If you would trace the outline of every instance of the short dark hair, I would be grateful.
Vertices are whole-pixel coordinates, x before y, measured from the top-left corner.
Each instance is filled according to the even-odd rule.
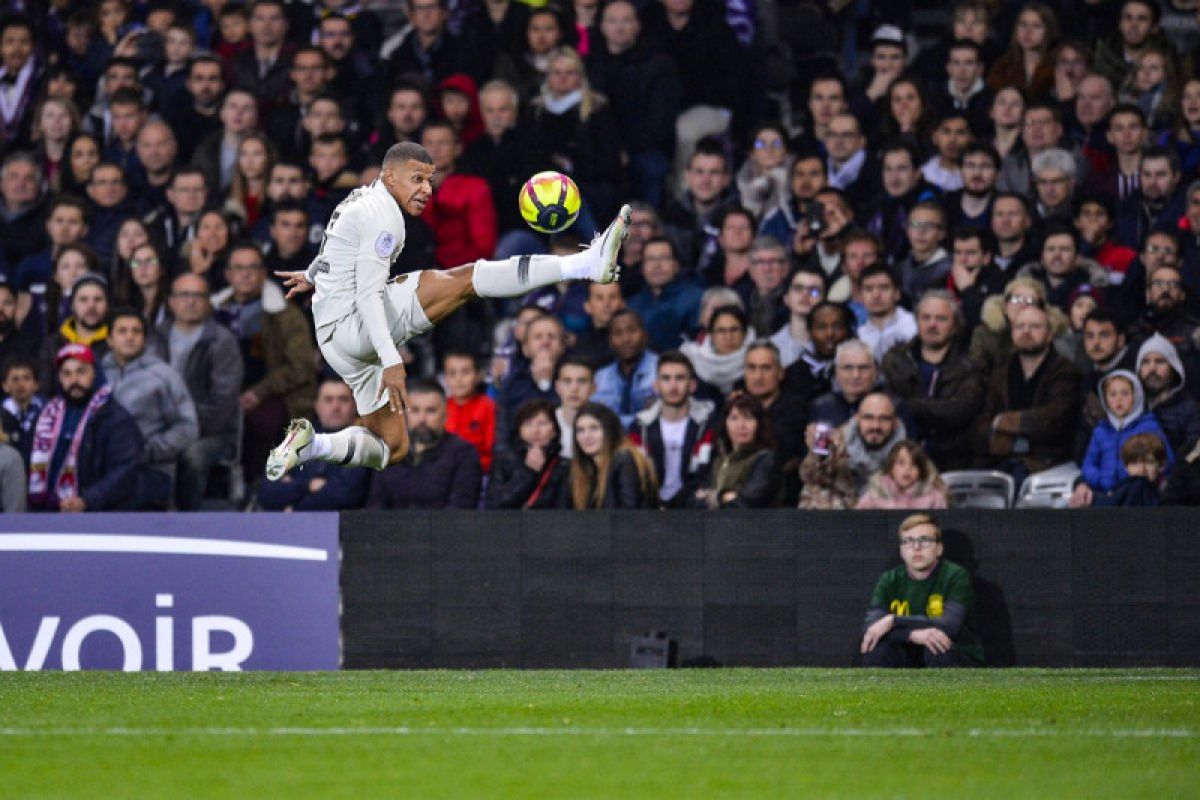
[[[114,328],[118,319],[127,318],[131,318],[137,320],[144,336],[147,331],[147,323],[143,314],[138,310],[128,306],[121,306],[112,311],[109,322],[110,328]]]
[[[3,16],[0,20],[0,36],[10,28],[25,28],[34,40],[35,50],[37,45],[37,39],[36,28],[32,19],[24,13],[14,12]]]
[[[718,307],[714,309],[710,317],[710,326],[720,316],[724,315],[733,317],[739,322],[744,330],[749,331],[749,319],[744,309],[740,306],[732,304],[726,304]]]
[[[130,87],[121,87],[115,91],[109,99],[108,104],[110,110],[113,106],[120,105],[134,105],[141,109],[145,106],[141,92]]]
[[[1043,247],[1052,236],[1068,236],[1077,250],[1079,249],[1078,231],[1072,226],[1059,222],[1054,222],[1047,226],[1042,238]]]
[[[201,168],[190,164],[186,164],[175,167],[172,172],[167,186],[174,186],[178,178],[195,175],[201,177],[204,182],[206,189],[208,188],[207,176]]]
[[[696,378],[695,368],[691,360],[679,350],[673,350],[662,353],[659,357],[656,369],[656,373],[665,365],[672,364],[684,366],[691,378]]]
[[[959,50],[968,49],[973,51],[977,59],[983,61],[983,54],[982,49],[979,44],[972,40],[968,39],[955,39],[950,45],[948,49],[948,54],[955,50]]]
[[[1145,164],[1146,161],[1152,159],[1164,159],[1168,161],[1171,172],[1178,174],[1181,170],[1181,163],[1177,152],[1174,147],[1167,147],[1159,145],[1155,145],[1145,149],[1142,155],[1141,164]]]
[[[1101,207],[1105,212],[1111,222],[1116,220],[1116,204],[1112,197],[1106,194],[1098,192],[1085,191],[1076,200],[1074,206],[1074,215],[1078,216],[1086,205],[1096,205]]]
[[[653,244],[664,244],[668,246],[671,256],[677,262],[681,261],[678,249],[673,240],[665,236],[655,236],[644,241],[642,249],[644,254],[646,248]]]
[[[860,285],[865,282],[868,278],[883,276],[887,278],[892,283],[893,287],[898,287],[898,283],[895,275],[889,267],[885,264],[876,262],[867,266],[860,275],[859,280]]]
[[[409,395],[418,394],[435,394],[445,400],[445,392],[441,385],[435,380],[424,378],[417,378],[407,382],[407,391]]]
[[[555,365],[553,380],[556,381],[560,378],[562,370],[569,366],[587,369],[593,378],[596,371],[595,365],[581,356],[569,354],[559,359]]]
[[[899,152],[907,153],[914,168],[920,167],[921,159],[918,151],[915,145],[906,140],[898,139],[893,139],[882,146],[879,156],[881,164],[888,154]]]
[[[631,317],[635,320],[640,328],[645,331],[646,327],[644,322],[638,313],[632,309],[626,306],[621,308],[614,312],[609,321],[609,328],[610,336],[613,326],[613,322],[620,318]]]
[[[721,158],[726,170],[730,169],[729,157],[721,140],[714,136],[707,136],[702,138],[698,141],[688,159],[687,163],[689,167],[697,156],[709,156]]]
[[[1043,110],[1048,111],[1052,114],[1053,120],[1061,126],[1063,123],[1063,112],[1057,103],[1047,100],[1036,100],[1030,102],[1025,109],[1024,116],[1028,116],[1029,112],[1035,110]]]
[[[754,440],[752,446],[754,450],[774,448],[774,439],[769,416],[762,404],[756,397],[742,391],[730,397],[721,412],[719,422],[719,438],[725,452],[731,452],[733,447],[727,432],[727,419],[735,411],[746,413],[753,417],[757,422]]]
[[[1147,118],[1145,113],[1138,105],[1128,102],[1117,103],[1110,113],[1109,120],[1119,114],[1131,115],[1137,117],[1144,128],[1147,124]]]
[[[981,154],[989,158],[995,168],[999,170],[1002,162],[999,154],[995,147],[990,143],[982,140],[976,140],[971,143],[964,149],[962,157],[964,161],[968,156]]]
[[[470,360],[476,370],[480,370],[476,356],[472,353],[464,349],[455,348],[446,351],[443,355],[441,360],[443,371],[448,360],[452,358],[460,358]]]
[[[533,397],[522,403],[515,411],[512,426],[512,438],[514,443],[519,442],[519,430],[523,424],[541,414],[547,417],[555,430],[554,440],[560,440],[562,435],[561,429],[557,417],[555,404],[546,398],[538,397]]]
[[[82,198],[72,194],[62,194],[55,196],[50,203],[47,210],[47,216],[51,216],[54,212],[60,208],[72,208],[78,210],[86,221],[88,217],[88,207]]]
[[[219,58],[212,54],[204,53],[192,57],[189,62],[188,69],[188,76],[190,76],[194,67],[200,64],[212,64],[217,66],[221,73],[222,82],[224,82],[223,64]],[[229,9],[229,6],[224,7]]]
[[[272,224],[276,221],[280,214],[289,213],[301,213],[305,215],[306,220],[310,219],[310,215],[307,206],[303,203],[299,201],[290,199],[284,199],[274,205],[271,215]]]
[[[134,59],[126,56],[113,56],[106,61],[101,74],[106,73],[114,66],[123,67],[130,69],[134,72],[135,76],[138,74],[139,66],[138,62]]]
[[[983,252],[994,254],[996,251],[995,238],[991,231],[985,228],[970,226],[962,226],[955,229],[952,235],[952,242],[975,240],[979,242],[980,247]]]
[[[1084,325],[1090,322],[1101,324],[1111,324],[1119,335],[1124,333],[1120,318],[1112,310],[1098,307],[1088,313],[1084,320]]]
[[[18,369],[26,369],[30,371],[36,380],[38,376],[38,366],[35,360],[30,357],[25,355],[18,354],[11,356],[4,360],[0,368],[0,382],[6,380],[11,372]]]
[[[17,292],[16,288],[6,281],[0,281],[0,291],[6,291],[12,295],[14,299],[17,297]]]
[[[818,313],[827,309],[835,310],[842,318],[845,327],[850,337],[852,338],[857,327],[857,319],[852,311],[847,305],[827,300],[821,300],[810,311],[807,320],[807,328],[811,332],[816,317]]]
[[[241,251],[248,250],[253,251],[258,258],[259,266],[265,268],[265,260],[260,246],[252,240],[244,238],[240,238],[230,243],[227,254],[227,261],[231,261],[234,254]]]
[[[1119,7],[1122,11],[1127,5],[1136,4],[1142,5],[1151,11],[1152,25],[1156,25],[1160,24],[1162,11],[1158,3],[1153,0],[1124,0]]]

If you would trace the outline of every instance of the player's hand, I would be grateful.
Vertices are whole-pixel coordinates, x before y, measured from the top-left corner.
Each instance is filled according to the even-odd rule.
[[[894,616],[890,614],[881,618],[867,628],[864,634],[860,648],[860,652],[864,654],[873,650],[880,640],[890,632],[894,625]]]
[[[383,390],[388,398],[390,407],[393,413],[402,414],[407,407],[408,401],[406,386],[406,370],[402,363],[384,369],[382,375]]]
[[[925,628],[911,633],[909,638],[910,642],[922,645],[935,654],[939,655],[947,652],[952,646],[952,641],[944,632],[937,628]]]
[[[286,295],[285,299],[290,299],[294,297],[311,291],[315,288],[313,284],[308,281],[305,271],[276,271],[275,275],[283,280],[285,288],[289,290]]]

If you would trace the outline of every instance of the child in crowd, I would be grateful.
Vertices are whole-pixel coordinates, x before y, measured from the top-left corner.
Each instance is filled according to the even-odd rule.
[[[948,491],[936,467],[918,442],[906,440],[897,444],[890,453],[881,471],[872,476],[867,487],[856,505],[856,509],[943,509],[948,507]]]
[[[1107,417],[1097,424],[1089,444],[1082,466],[1083,483],[1077,485],[1071,503],[1080,506],[1091,504],[1093,494],[1114,491],[1120,483],[1131,476],[1121,458],[1123,444],[1137,434],[1150,434],[1162,440],[1165,454],[1165,472],[1169,471],[1173,461],[1173,455],[1157,420],[1152,413],[1145,410],[1144,391],[1138,378],[1131,371],[1115,370],[1101,381],[1098,391]]]
[[[447,411],[446,430],[461,437],[474,446],[479,454],[482,469],[485,474],[490,471],[495,437],[495,402],[482,391],[482,372],[471,354],[463,352],[450,352],[443,359],[443,376],[447,397]]]
[[[39,394],[35,361],[21,356],[8,358],[0,367],[4,371],[0,375],[0,389],[5,396],[0,411],[0,421],[11,445],[19,449],[27,446],[26,439],[31,436],[38,417],[46,399]]]
[[[1092,505],[1099,507],[1117,506],[1124,507],[1139,507],[1156,506],[1160,505],[1159,483],[1167,465],[1169,448],[1163,439],[1151,432],[1130,436],[1121,447],[1120,457],[1128,476],[1116,484],[1111,492],[1094,492]]]

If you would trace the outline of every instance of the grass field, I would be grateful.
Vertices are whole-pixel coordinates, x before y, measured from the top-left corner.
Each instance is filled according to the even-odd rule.
[[[0,798],[60,797],[513,798],[903,797],[1190,798],[1200,797],[1200,671],[1035,670],[885,673],[841,670],[699,670],[638,672],[415,672],[316,674],[217,674],[7,673],[0,677]]]

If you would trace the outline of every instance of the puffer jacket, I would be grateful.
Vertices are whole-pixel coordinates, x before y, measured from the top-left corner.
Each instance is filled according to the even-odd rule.
[[[866,490],[860,498],[855,508],[860,510],[869,509],[944,509],[948,507],[948,490],[940,476],[934,475],[924,481],[919,481],[907,490],[902,490],[890,475],[879,473],[871,477]]]
[[[110,351],[102,358],[102,368],[115,400],[132,415],[144,439],[141,458],[143,464],[168,475],[174,476],[176,462],[188,445],[198,437],[199,429],[195,406],[186,386],[178,373],[153,353],[145,352],[122,365],[118,364],[114,353]]]
[[[1012,337],[1008,320],[1004,313],[1006,300],[1003,293],[988,298],[982,306],[981,323],[973,330],[968,355],[982,367],[984,375],[990,375],[997,365],[1007,362],[1012,352]],[[1059,344],[1070,329],[1069,320],[1057,307],[1051,305],[1046,308],[1055,340],[1055,349],[1068,360],[1074,356],[1069,344]]]
[[[1098,391],[1107,416],[1096,425],[1088,449],[1081,466],[1083,479],[1095,490],[1110,491],[1121,481],[1130,477],[1120,458],[1121,445],[1132,436],[1145,433],[1156,435],[1162,440],[1167,451],[1167,463],[1165,472],[1169,472],[1174,462],[1173,452],[1154,414],[1145,411],[1144,391],[1139,380],[1133,373],[1125,370],[1114,370],[1099,383]],[[1123,418],[1117,417],[1108,406],[1105,397],[1105,387],[1116,378],[1123,378],[1132,383],[1134,390],[1134,403],[1130,412]]]

